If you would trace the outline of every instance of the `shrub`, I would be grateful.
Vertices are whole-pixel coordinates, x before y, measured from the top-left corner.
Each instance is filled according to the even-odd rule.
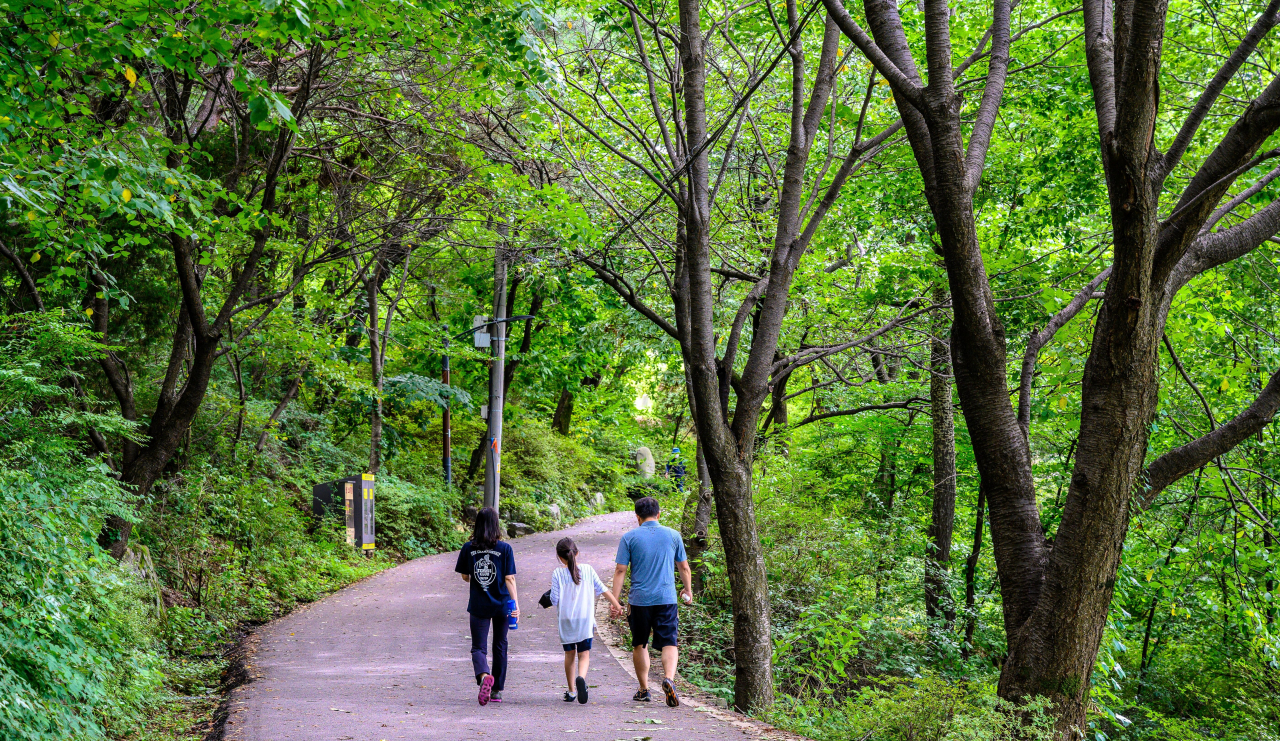
[[[426,479],[426,483],[413,484],[390,473],[378,476],[376,489],[377,505],[375,521],[379,546],[393,548],[406,557],[412,558],[459,547],[464,539],[455,525],[456,519],[453,513],[457,507],[458,493],[443,486],[439,480]]]
[[[816,700],[803,701],[787,697],[769,714],[771,722],[799,733],[834,741],[1047,741],[1053,737],[1053,719],[1047,712],[1049,704],[1041,699],[1019,710],[996,696],[994,686],[953,683],[932,676],[913,679],[877,679],[853,697],[835,704]]]

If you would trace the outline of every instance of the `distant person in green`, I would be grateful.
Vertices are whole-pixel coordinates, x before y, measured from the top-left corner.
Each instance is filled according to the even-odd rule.
[[[629,568],[631,576],[628,622],[632,633],[633,661],[640,688],[632,700],[643,702],[652,701],[648,685],[649,658],[647,649],[651,636],[654,647],[660,650],[663,673],[662,689],[668,706],[675,707],[680,705],[674,682],[678,659],[678,618],[675,573],[678,568],[683,587],[680,597],[687,604],[692,602],[691,571],[679,532],[659,524],[660,507],[656,498],[644,497],[634,502],[638,527],[624,534],[618,546],[612,590],[615,597],[619,597]],[[621,608],[613,607],[610,614],[615,617],[621,616]]]

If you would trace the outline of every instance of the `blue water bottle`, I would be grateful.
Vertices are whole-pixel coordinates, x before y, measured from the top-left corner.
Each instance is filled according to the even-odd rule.
[[[508,599],[506,603],[506,607],[508,619],[508,630],[518,630],[518,618],[513,614],[516,609],[516,602],[512,599]]]

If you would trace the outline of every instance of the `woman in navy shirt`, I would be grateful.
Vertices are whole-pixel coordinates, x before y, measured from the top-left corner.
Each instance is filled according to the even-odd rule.
[[[480,510],[477,516],[472,539],[461,548],[455,570],[471,585],[468,608],[472,641],[471,655],[477,682],[480,686],[478,701],[483,706],[491,702],[501,702],[507,669],[508,627],[507,599],[516,600],[516,609],[510,614],[519,617],[514,554],[510,545],[501,541],[497,512],[493,508],[487,507]],[[493,664],[491,673],[485,646],[491,626],[493,630]]]

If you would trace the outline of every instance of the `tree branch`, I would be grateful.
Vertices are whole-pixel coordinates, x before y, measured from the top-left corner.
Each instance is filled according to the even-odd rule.
[[[679,341],[680,337],[678,329],[641,301],[631,287],[625,284],[625,280],[613,271],[583,255],[579,258],[593,270],[598,278],[609,286],[634,309],[640,313],[669,335]]]
[[[1011,7],[1010,0],[994,0],[991,31],[993,38],[986,85],[971,133],[965,159],[965,185],[971,193],[980,181],[993,129],[997,119],[1008,72],[1010,40],[1010,19]]]
[[[851,409],[812,414],[799,422],[795,423],[790,427],[795,428],[825,419],[859,414],[870,411],[875,411],[899,409],[909,409],[913,403],[927,403],[928,399],[913,397],[903,401],[863,406]]]
[[[896,65],[888,57],[850,15],[840,0],[822,0],[829,14],[845,35],[853,41],[891,86],[892,91],[919,111],[924,109],[923,88],[916,82],[912,80]]]
[[[1098,288],[1110,275],[1112,268],[1108,267],[1088,283],[1073,297],[1071,301],[1049,320],[1045,327],[1029,336],[1022,364],[1019,386],[1018,419],[1024,438],[1029,439],[1029,431],[1032,383],[1039,351],[1052,339],[1056,332],[1069,322],[1093,299]]]
[[[1138,497],[1137,506],[1138,511],[1148,508],[1163,490],[1182,477],[1228,452],[1251,435],[1255,434],[1272,421],[1280,405],[1280,371],[1276,371],[1271,377],[1267,385],[1251,405],[1230,421],[1201,437],[1160,456],[1146,469],[1147,489]]]
[[[1272,0],[1203,91],[1199,99],[1187,117],[1159,166],[1159,177],[1162,181],[1173,170],[1184,155],[1200,126],[1225,87],[1256,48],[1261,39],[1275,26],[1280,17],[1280,0]]]
[[[1175,367],[1183,379],[1195,393],[1199,399],[1208,419],[1210,433],[1218,427],[1210,405],[1198,386],[1190,377],[1173,348],[1166,334],[1162,334],[1162,341],[1168,352]]]

